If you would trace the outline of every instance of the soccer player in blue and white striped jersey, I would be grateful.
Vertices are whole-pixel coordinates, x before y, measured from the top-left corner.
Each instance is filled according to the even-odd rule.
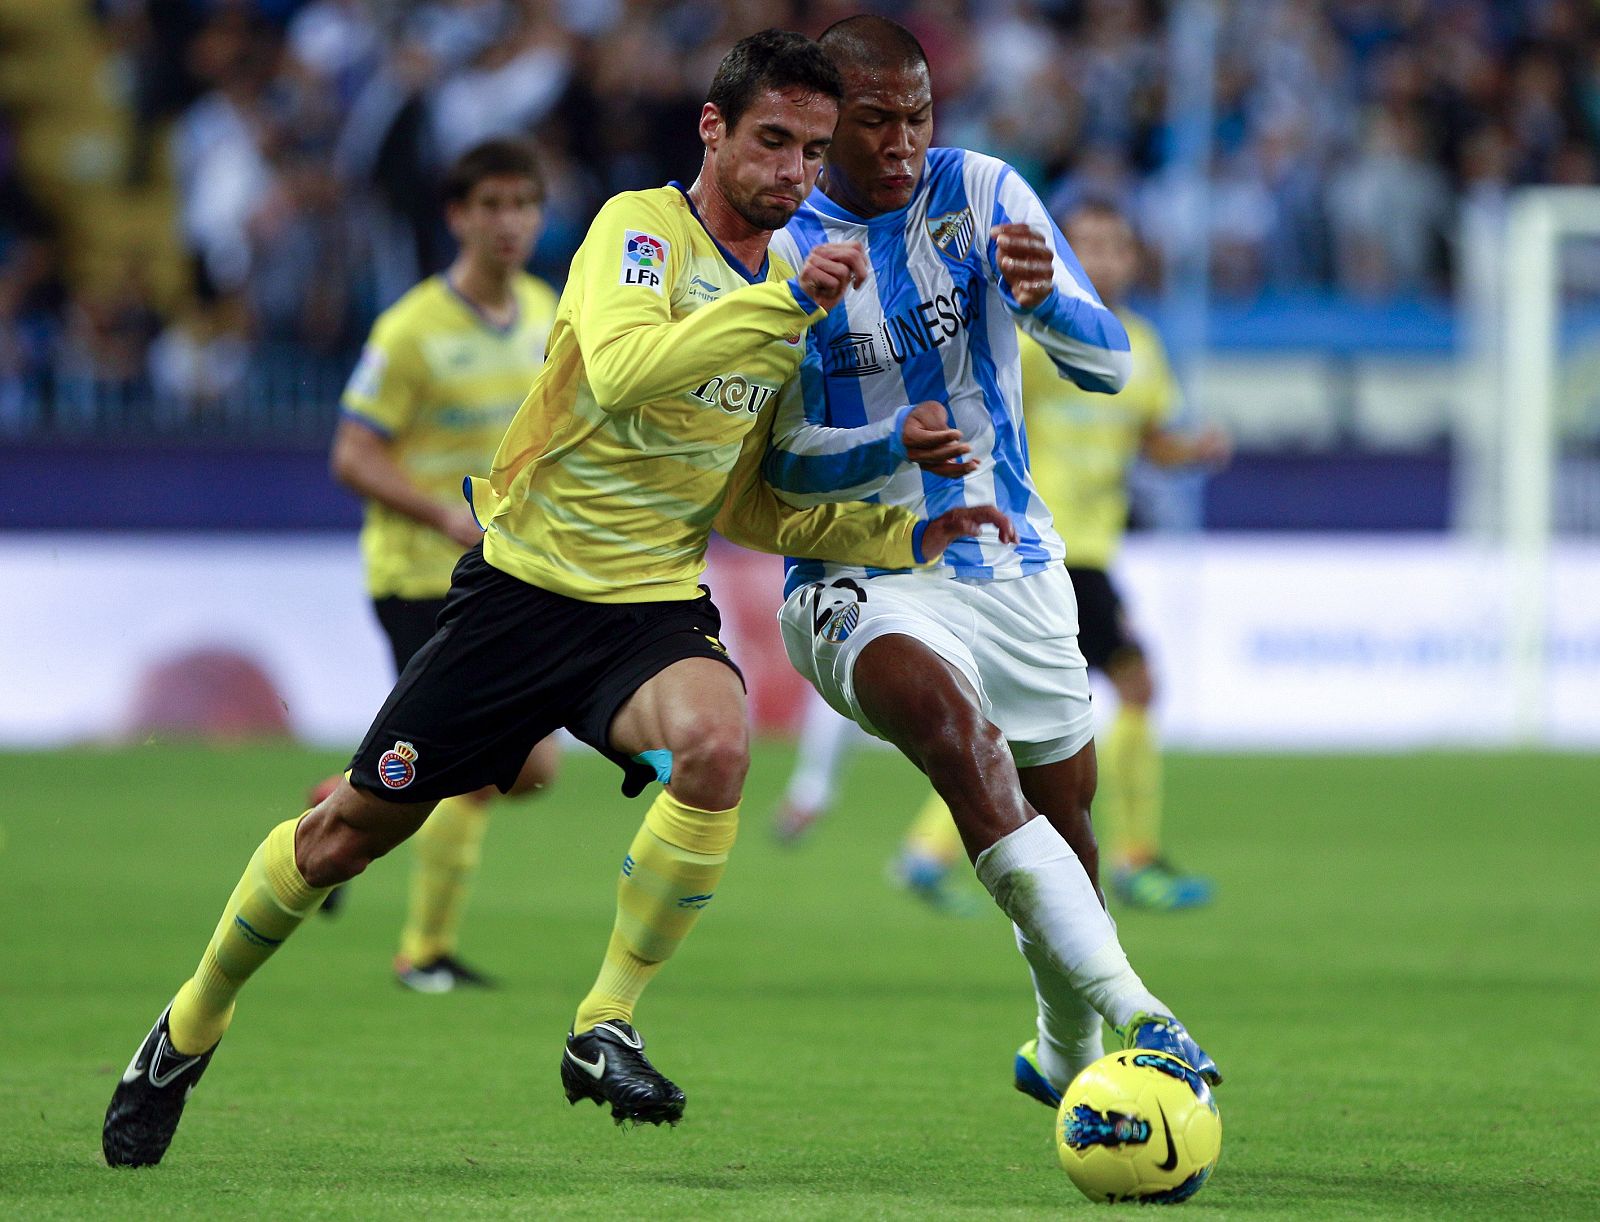
[[[857,499],[906,506],[925,518],[957,505],[996,504],[1015,527],[1015,544],[994,536],[958,541],[932,569],[887,571],[792,559],[781,621],[789,659],[834,708],[898,747],[924,771],[950,807],[979,877],[1012,921],[1033,976],[1039,1008],[1038,1033],[1015,1057],[1016,1087],[1052,1105],[1077,1071],[1102,1055],[1101,1018],[1117,1029],[1125,1045],[1173,1051],[1211,1080],[1217,1067],[1131,969],[1098,894],[1096,847],[1088,816],[1096,775],[1086,664],[1076,642],[1078,608],[1063,561],[1068,553],[1028,472],[1017,328],[1037,339],[1062,375],[1086,390],[1115,393],[1132,370],[1127,333],[1102,302],[1032,188],[1004,161],[961,149],[931,148],[932,96],[926,57],[910,32],[882,17],[858,16],[836,23],[819,40],[843,75],[846,97],[818,186],[772,246],[793,265],[823,242],[859,242],[873,273],[808,331],[800,388],[781,403],[763,473],[795,505]],[[924,417],[938,407],[962,443],[937,461],[909,448],[908,416]]]

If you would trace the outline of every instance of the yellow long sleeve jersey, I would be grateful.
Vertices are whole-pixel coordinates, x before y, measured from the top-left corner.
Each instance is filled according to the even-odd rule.
[[[1179,407],[1181,396],[1159,335],[1147,321],[1128,310],[1116,312],[1127,330],[1134,372],[1117,395],[1088,394],[1060,377],[1048,355],[1030,337],[1021,337],[1023,398],[1032,476],[1066,544],[1066,563],[1071,567],[1109,568],[1120,550],[1129,515],[1128,475],[1148,429],[1166,426]]]
[[[788,282],[794,270],[777,258],[749,277],[712,238],[677,185],[616,196],[601,209],[573,260],[549,342],[546,361],[501,443],[489,478],[471,480],[470,497],[485,534],[486,560],[514,577],[570,597],[597,602],[669,601],[695,598],[712,528],[738,544],[764,551],[889,567],[912,565],[918,520],[905,509],[856,503],[797,509],[779,502],[759,476],[779,395],[797,394],[804,329],[823,315]]]
[[[511,284],[517,307],[515,319],[504,328],[490,323],[440,275],[425,279],[379,316],[341,399],[342,411],[390,440],[392,457],[418,487],[440,500],[455,501],[465,475],[485,469],[542,362],[558,299],[552,287],[531,276],[518,275]],[[366,501],[361,541],[370,592],[375,599],[390,595],[411,599],[443,598],[462,548],[450,538],[376,501]]]

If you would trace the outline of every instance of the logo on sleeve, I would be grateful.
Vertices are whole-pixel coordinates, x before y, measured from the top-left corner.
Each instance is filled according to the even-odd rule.
[[[386,353],[374,345],[368,344],[364,348],[346,386],[346,394],[354,397],[371,399],[378,395],[387,362]]]
[[[669,243],[659,237],[642,231],[626,230],[624,234],[624,245],[620,283],[624,285],[640,285],[650,288],[658,295],[662,295],[670,249]]]
[[[377,764],[379,779],[386,788],[401,789],[412,783],[416,776],[416,763],[418,753],[412,743],[397,740],[393,748],[382,755]]]

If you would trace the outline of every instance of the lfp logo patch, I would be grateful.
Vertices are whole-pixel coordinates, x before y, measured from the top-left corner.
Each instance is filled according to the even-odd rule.
[[[397,740],[393,748],[382,755],[377,763],[377,772],[383,785],[391,789],[402,789],[412,783],[416,776],[416,761],[419,755],[412,743]]]
[[[643,231],[625,230],[620,283],[624,285],[641,285],[652,289],[658,295],[662,295],[670,249],[669,244],[663,239]]]

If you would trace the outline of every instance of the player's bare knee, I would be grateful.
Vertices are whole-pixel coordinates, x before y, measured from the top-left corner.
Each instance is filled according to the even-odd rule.
[[[749,765],[748,735],[742,724],[706,726],[689,742],[673,747],[673,791],[680,800],[702,809],[726,809],[738,804]]]
[[[296,833],[296,863],[307,883],[314,887],[333,887],[356,877],[374,860],[386,854],[410,835],[426,816],[429,805],[396,806],[352,788],[348,782],[301,820]]]

